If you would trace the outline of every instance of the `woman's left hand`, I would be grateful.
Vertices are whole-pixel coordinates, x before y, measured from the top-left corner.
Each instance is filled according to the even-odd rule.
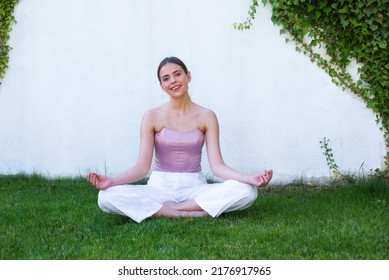
[[[272,178],[273,172],[272,170],[266,170],[264,173],[256,175],[251,176],[250,179],[250,184],[251,184],[257,187],[264,187],[269,183]]]

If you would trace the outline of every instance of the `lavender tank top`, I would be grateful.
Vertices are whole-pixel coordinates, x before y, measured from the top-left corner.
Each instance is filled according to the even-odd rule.
[[[164,128],[160,131],[155,133],[155,164],[154,169],[155,171],[187,173],[200,172],[201,170],[201,162],[202,148],[204,144],[204,134],[201,130],[197,129],[187,132],[181,132]]]

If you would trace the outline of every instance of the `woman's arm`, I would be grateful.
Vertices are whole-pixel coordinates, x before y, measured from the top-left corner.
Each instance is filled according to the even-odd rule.
[[[226,165],[222,157],[220,146],[219,137],[219,126],[217,118],[215,114],[211,110],[206,118],[206,141],[207,153],[210,166],[212,171],[214,175],[218,177],[226,180],[231,179],[260,187],[265,186],[271,180],[272,174],[272,170],[266,171],[264,173],[253,175],[247,175],[237,171]]]
[[[93,173],[88,174],[87,178],[90,183],[98,189],[102,190],[108,188],[112,186],[131,183],[135,182],[145,177],[148,173],[150,169],[152,161],[153,156],[154,144],[154,129],[152,119],[152,115],[150,111],[147,111],[143,117],[140,130],[140,147],[138,159],[136,164],[132,167],[126,171],[116,176],[111,178],[104,175]]]

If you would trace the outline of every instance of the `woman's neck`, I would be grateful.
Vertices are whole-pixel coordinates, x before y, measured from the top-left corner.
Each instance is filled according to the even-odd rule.
[[[169,110],[173,111],[171,112],[182,114],[186,112],[191,108],[193,103],[189,95],[186,95],[180,98],[171,98],[170,102],[168,103],[169,107]]]

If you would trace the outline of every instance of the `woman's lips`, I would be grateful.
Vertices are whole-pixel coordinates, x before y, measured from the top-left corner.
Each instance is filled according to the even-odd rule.
[[[172,91],[177,91],[179,88],[180,90],[180,87],[182,86],[178,85],[171,88]]]

